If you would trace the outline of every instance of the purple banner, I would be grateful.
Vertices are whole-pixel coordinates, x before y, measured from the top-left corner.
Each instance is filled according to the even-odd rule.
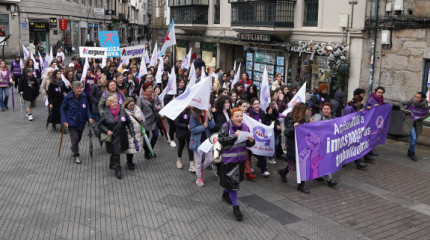
[[[385,104],[363,112],[358,112],[328,121],[322,121],[299,125],[296,129],[296,154],[297,182],[306,181],[337,172],[346,163],[359,159],[369,152],[376,146],[385,143],[387,133],[390,121],[392,105]]]

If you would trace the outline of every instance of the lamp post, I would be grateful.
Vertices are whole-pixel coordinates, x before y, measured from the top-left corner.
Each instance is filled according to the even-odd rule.
[[[11,36],[11,34],[7,34],[5,37],[0,43],[1,45],[3,42],[2,51],[2,55],[3,61],[5,61],[4,52],[5,43]]]

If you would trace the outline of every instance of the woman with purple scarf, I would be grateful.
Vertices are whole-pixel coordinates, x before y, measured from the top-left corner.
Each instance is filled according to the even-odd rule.
[[[382,105],[386,103],[385,99],[383,95],[385,92],[385,88],[380,86],[375,89],[375,92],[370,95],[369,98],[366,103],[365,107],[368,109]],[[378,154],[374,152],[373,153],[373,148],[369,153],[364,156],[364,160],[366,163],[370,163],[374,162],[375,159],[371,156],[378,156]]]
[[[406,113],[403,123],[403,131],[406,133],[410,133],[410,144],[407,155],[409,157],[414,161],[417,161],[417,157],[415,155],[415,147],[418,136],[422,133],[423,126],[423,122],[426,118],[430,116],[429,111],[428,102],[426,99],[426,94],[422,92],[417,92],[415,97],[408,101],[402,101],[400,107],[402,111]],[[408,106],[405,110],[404,105]]]
[[[238,108],[234,108],[231,112],[231,119],[222,125],[219,131],[219,136],[218,141],[223,146],[222,153],[222,160],[219,171],[219,181],[224,190],[222,197],[227,203],[233,205],[233,212],[237,220],[242,220],[243,216],[237,203],[237,192],[239,189],[239,184],[244,178],[245,161],[247,160],[247,147],[252,147],[255,143],[253,136],[249,136],[246,141],[238,142],[237,141],[241,132],[249,132],[248,126],[243,123],[243,114],[242,110]]]

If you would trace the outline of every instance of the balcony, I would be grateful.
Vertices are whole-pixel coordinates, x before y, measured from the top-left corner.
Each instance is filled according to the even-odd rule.
[[[238,2],[230,0],[231,6],[231,15],[232,17],[231,24],[233,26],[274,27],[281,27],[294,28],[294,8],[297,0],[264,0],[260,1]]]
[[[197,6],[193,5],[195,6],[185,6],[171,7],[171,15],[173,20],[174,18],[175,23],[180,24],[203,24],[207,25],[208,23],[208,6]]]

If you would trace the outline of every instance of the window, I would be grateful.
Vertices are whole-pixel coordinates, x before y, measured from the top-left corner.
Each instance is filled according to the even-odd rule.
[[[214,0],[214,24],[220,24],[220,0]]]
[[[304,0],[304,19],[303,26],[309,26],[314,27],[318,26],[318,16],[319,0]]]

